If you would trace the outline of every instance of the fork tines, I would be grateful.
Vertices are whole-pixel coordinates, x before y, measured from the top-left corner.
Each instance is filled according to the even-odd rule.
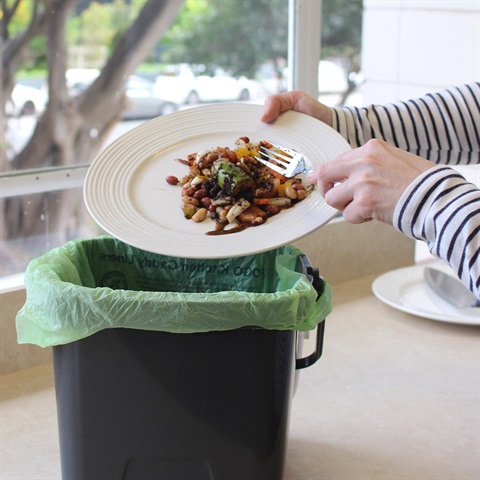
[[[282,175],[284,175],[288,166],[290,165],[291,157],[282,153],[278,151],[274,151],[268,148],[262,144],[260,147],[259,152],[264,158],[257,158],[258,162],[259,161],[274,171]],[[268,143],[274,147],[277,147],[270,142]]]
[[[265,156],[271,160],[278,162],[280,165],[284,165],[285,167],[289,165],[291,160],[292,160],[292,157],[284,154],[284,153],[277,151],[273,151],[263,145],[260,148],[260,153],[265,155]]]
[[[306,164],[306,160],[303,154],[296,151],[274,143],[267,140],[260,145],[259,152],[264,158],[258,158],[256,159],[274,171],[288,178],[292,178],[297,174],[302,173],[307,174],[311,172],[310,168]]]

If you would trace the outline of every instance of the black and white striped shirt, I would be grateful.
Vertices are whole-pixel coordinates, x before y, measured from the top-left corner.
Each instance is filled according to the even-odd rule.
[[[432,161],[438,165],[421,175],[409,186],[400,199],[394,212],[393,223],[395,228],[412,238],[426,241],[431,253],[448,262],[463,282],[480,298],[480,189],[468,181],[450,166],[465,164],[480,164],[480,83],[476,82],[426,95],[422,98],[383,105],[371,105],[363,108],[347,107],[333,109],[333,127],[355,148],[374,138],[380,138],[400,148]]]

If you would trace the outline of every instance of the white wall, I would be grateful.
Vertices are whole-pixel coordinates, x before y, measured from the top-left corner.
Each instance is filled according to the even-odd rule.
[[[362,72],[366,80],[360,90],[361,104],[383,103],[420,97],[426,93],[441,90],[449,86],[480,80],[480,0],[364,0],[363,34],[362,43]],[[471,182],[480,185],[480,166],[463,166],[456,168]],[[417,261],[431,259],[425,244],[417,242]]]
[[[362,70],[366,81],[361,90],[363,103],[384,103],[397,100],[418,97],[430,91],[440,90],[447,86],[469,82],[480,79],[480,0],[364,0],[364,8],[362,50]]]

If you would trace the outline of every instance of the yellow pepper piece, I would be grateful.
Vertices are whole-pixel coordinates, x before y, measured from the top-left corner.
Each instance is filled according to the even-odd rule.
[[[248,148],[244,147],[241,147],[237,149],[236,148],[235,152],[237,156],[237,160],[238,159],[244,158],[249,156],[249,152]]]
[[[277,189],[279,198],[280,197],[286,197],[285,191],[287,187],[292,185],[292,182],[285,182],[285,183],[278,185]]]

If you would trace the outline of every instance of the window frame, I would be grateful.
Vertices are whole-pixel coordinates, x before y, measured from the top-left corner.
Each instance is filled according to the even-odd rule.
[[[318,97],[318,67],[320,59],[321,18],[322,0],[288,0],[288,63],[290,67],[290,73],[287,86],[289,90],[302,89],[314,97]],[[90,165],[86,163],[69,167],[56,167],[0,173],[0,199],[31,194],[78,188],[82,188]],[[4,291],[5,284],[11,289],[11,280],[15,279],[16,284],[20,281],[23,285],[23,274],[17,274],[4,277],[0,276],[0,291]]]
[[[288,83],[288,90],[300,89],[315,97],[318,95],[318,67],[320,59],[321,17],[322,0],[289,0],[288,45],[288,62],[291,67],[291,72]],[[0,199],[29,194],[82,187],[89,165],[88,163],[69,167],[56,167],[0,173]]]

